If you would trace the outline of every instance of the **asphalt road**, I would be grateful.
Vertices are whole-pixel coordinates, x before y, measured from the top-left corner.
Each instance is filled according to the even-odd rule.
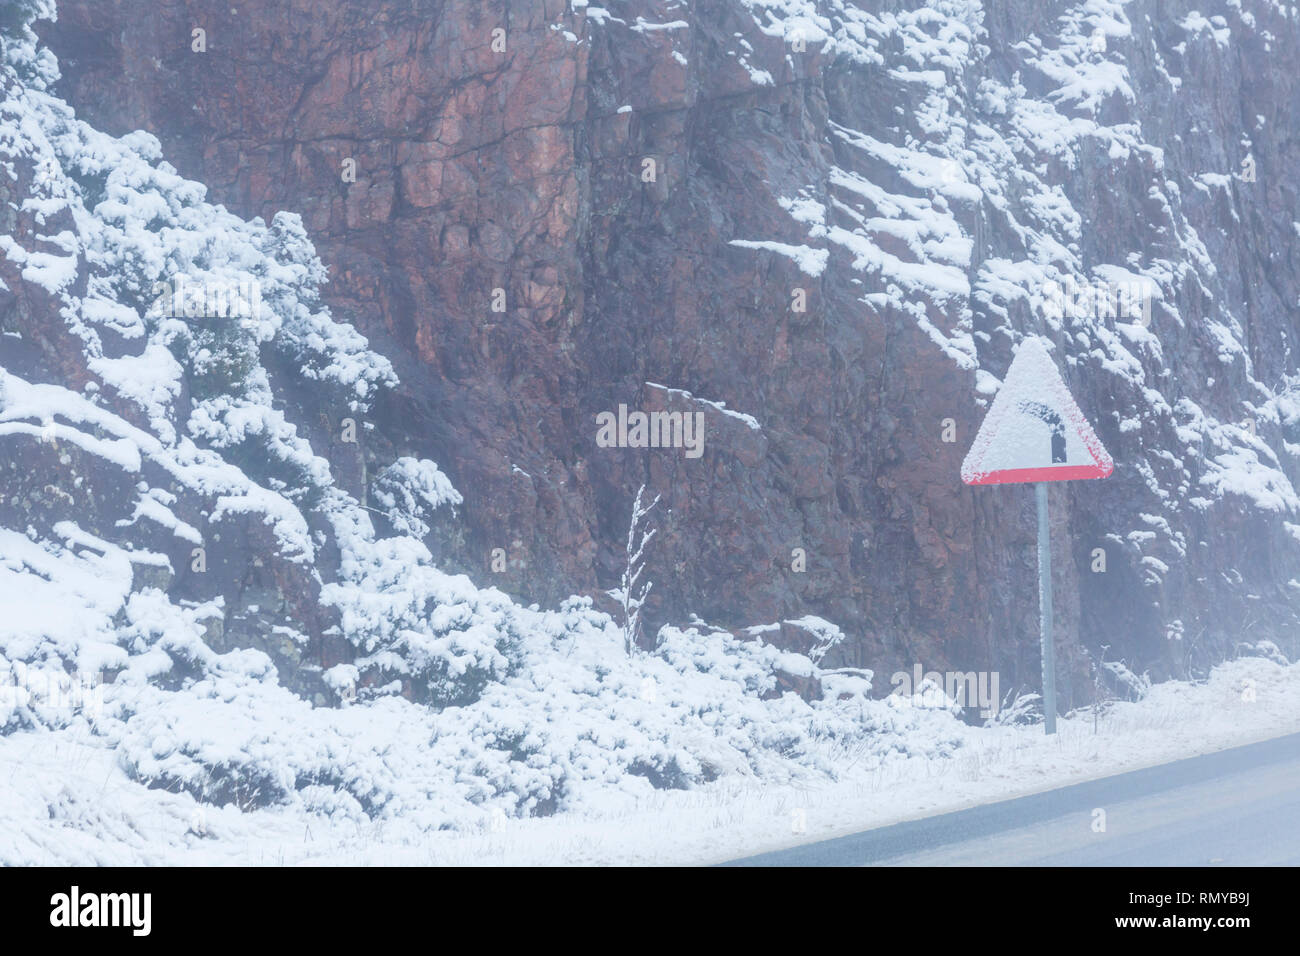
[[[796,866],[852,866],[875,865],[924,866],[1115,866],[1300,865],[1300,733],[997,803],[866,831],[739,860],[723,865]],[[1105,811],[1104,832],[1094,829],[1097,809]]]

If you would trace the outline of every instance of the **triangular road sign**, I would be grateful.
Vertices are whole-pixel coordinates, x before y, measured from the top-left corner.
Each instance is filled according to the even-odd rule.
[[[1029,336],[1019,346],[1005,378],[961,468],[962,482],[972,485],[1104,478],[1113,472],[1113,462],[1068,391],[1041,337]]]

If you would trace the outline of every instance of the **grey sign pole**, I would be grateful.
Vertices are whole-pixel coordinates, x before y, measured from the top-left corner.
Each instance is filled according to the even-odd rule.
[[[1052,630],[1052,592],[1047,483],[1039,482],[1035,484],[1037,509],[1037,540],[1039,577],[1040,629],[1043,696],[1046,734],[1051,735],[1056,733],[1056,708],[1054,646]]]

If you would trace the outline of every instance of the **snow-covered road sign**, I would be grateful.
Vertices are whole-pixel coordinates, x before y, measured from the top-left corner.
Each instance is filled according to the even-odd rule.
[[[1104,478],[1113,472],[1113,462],[1069,392],[1041,337],[1029,336],[1019,346],[1002,385],[962,465],[960,478],[967,484],[991,484]]]
[[[962,482],[974,485],[1029,482],[1036,483],[1041,658],[1045,733],[1056,733],[1056,708],[1049,512],[1046,482],[1107,477],[1113,470],[1113,462],[1068,391],[1048,351],[1046,339],[1028,335],[1017,349],[1005,379],[961,467]]]

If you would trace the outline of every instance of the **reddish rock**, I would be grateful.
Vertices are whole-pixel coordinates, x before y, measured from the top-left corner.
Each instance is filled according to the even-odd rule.
[[[370,457],[401,451],[435,459],[465,495],[466,538],[445,560],[535,601],[611,587],[618,578],[631,499],[643,482],[662,497],[651,561],[653,624],[691,614],[734,627],[817,613],[850,634],[831,660],[885,670],[921,661],[929,669],[1002,667],[1002,687],[1036,685],[1037,662],[1031,495],[1023,488],[964,489],[957,478],[960,459],[980,420],[972,373],[959,371],[910,313],[866,303],[846,261],[813,278],[782,255],[728,245],[734,237],[804,243],[808,232],[775,202],[813,184],[824,196],[832,163],[903,189],[897,169],[831,143],[830,123],[876,132],[915,122],[921,87],[816,51],[791,55],[781,38],[762,33],[744,4],[610,4],[625,26],[602,25],[566,4],[313,0],[62,0],[59,24],[44,30],[64,67],[63,93],[91,122],[116,133],[143,127],[160,136],[170,161],[243,216],[300,211],[330,272],[325,300],[393,360],[404,383],[398,396],[376,410]],[[1164,619],[1175,614],[1224,636],[1250,600],[1217,584],[1229,568],[1256,575],[1274,632],[1296,626],[1284,587],[1295,566],[1266,516],[1180,520],[1193,550],[1157,596],[1117,552],[1105,581],[1086,572],[1090,547],[1137,525],[1146,506],[1141,478],[1117,476],[1103,488],[1053,489],[1059,636],[1064,646],[1110,642],[1170,673],[1189,666],[1165,648]],[[1096,224],[1086,240],[1098,262],[1163,241],[1149,191],[1151,157],[1135,155],[1126,166],[1107,159],[1052,173]],[[755,416],[758,432],[706,405],[708,451],[703,458],[596,447],[594,415],[619,406],[683,408],[649,381]],[[1199,219],[1214,249],[1237,262],[1230,299],[1254,302],[1252,290],[1282,290],[1250,313],[1270,344],[1294,329],[1295,235],[1268,231],[1279,256],[1230,249],[1212,227],[1225,213],[1207,207]],[[1115,411],[1133,399],[1097,377],[1075,384],[1117,459],[1140,460],[1171,437],[1155,426],[1121,437]],[[1214,87],[1190,71],[1208,114],[1230,117],[1233,102],[1291,103],[1294,82],[1248,78]],[[987,13],[993,72],[1028,31],[1053,29],[1041,8],[1016,2]],[[1257,144],[1276,175],[1248,201],[1264,221],[1270,206],[1294,209],[1294,141]],[[983,366],[1004,369],[1010,351],[978,303],[972,320]],[[1167,341],[1194,387],[1210,379],[1211,342]],[[1177,148],[1158,86],[1147,83],[1146,126],[1171,152]],[[739,33],[773,83],[759,86],[723,42]],[[925,320],[947,333],[967,303],[919,302]],[[918,257],[902,238],[877,229],[879,246],[910,262]],[[496,546],[511,553],[508,572],[490,578],[484,571]],[[189,30],[201,22],[209,32],[209,54],[190,53]],[[682,30],[631,30],[639,15],[651,22],[688,21]],[[1187,316],[1204,314],[1210,292],[1180,305]],[[794,547],[808,552],[807,572],[790,570]],[[807,312],[790,310],[793,288],[807,293]],[[947,418],[955,419],[958,442],[938,438]],[[506,29],[506,52],[492,51],[494,28]],[[342,182],[342,163],[356,160],[357,182]],[[1277,560],[1251,552],[1257,532]],[[983,211],[959,212],[974,235]],[[643,160],[655,160],[654,182],[642,181]],[[492,311],[494,289],[504,289],[504,311]]]

